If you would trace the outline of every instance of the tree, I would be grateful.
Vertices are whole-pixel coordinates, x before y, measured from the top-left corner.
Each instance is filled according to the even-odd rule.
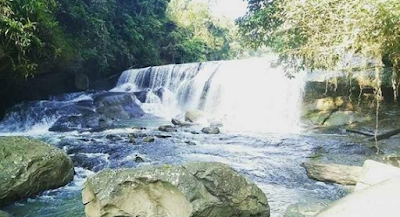
[[[387,71],[392,72],[392,82],[397,96],[400,62],[400,40],[398,36],[400,32],[400,2],[395,0],[306,0],[277,0],[273,1],[263,0],[249,0],[249,13],[239,21],[242,35],[253,45],[262,44],[272,47],[274,51],[279,53],[282,61],[292,69],[304,68],[315,69],[338,70],[349,72],[370,69],[375,70],[375,87],[381,86],[381,75]],[[354,64],[354,58],[359,59],[358,63]]]

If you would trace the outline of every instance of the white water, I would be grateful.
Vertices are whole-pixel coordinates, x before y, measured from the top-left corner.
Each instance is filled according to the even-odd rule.
[[[128,91],[133,92],[147,89],[156,90],[162,87],[166,90],[161,102],[154,101],[146,102],[143,106],[146,111],[165,118],[171,118],[183,114],[186,110],[199,109],[206,111],[214,121],[223,122],[225,131],[247,131],[258,132],[291,133],[299,131],[299,106],[302,96],[304,84],[304,73],[300,73],[293,79],[287,78],[281,68],[271,68],[271,63],[275,61],[274,57],[261,58],[242,60],[184,64],[178,65],[170,65],[125,71],[121,76],[116,87],[111,91]]]

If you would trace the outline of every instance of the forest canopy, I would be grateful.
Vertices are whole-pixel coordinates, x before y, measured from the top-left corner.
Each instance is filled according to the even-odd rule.
[[[194,2],[190,0],[131,0],[127,1],[111,0],[0,0],[0,78],[25,79],[37,74],[50,72],[83,73],[95,78],[100,78],[114,74],[131,67],[142,67],[152,65],[226,59],[231,59],[237,55],[238,47],[234,40],[235,28],[233,22],[214,17],[205,3]]]

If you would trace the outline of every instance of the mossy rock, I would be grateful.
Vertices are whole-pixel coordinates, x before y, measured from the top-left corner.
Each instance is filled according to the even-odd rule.
[[[72,181],[74,175],[73,164],[70,158],[61,150],[43,142],[22,137],[0,137],[0,206],[25,198],[36,195],[43,191],[60,187],[65,185]]]

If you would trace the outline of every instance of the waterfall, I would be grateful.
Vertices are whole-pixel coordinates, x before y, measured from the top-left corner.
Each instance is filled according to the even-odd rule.
[[[215,121],[222,122],[227,130],[232,131],[286,132],[293,132],[297,130],[300,113],[299,109],[304,85],[304,73],[300,73],[291,79],[286,77],[281,67],[271,67],[275,57],[267,57],[242,60],[209,62],[159,66],[140,69],[133,69],[123,72],[115,88],[110,91],[127,91],[133,92],[146,91],[153,93],[162,91],[161,101],[149,100],[142,104],[146,111],[155,115],[167,118],[171,118],[181,114],[188,110],[197,109],[204,110]]]

